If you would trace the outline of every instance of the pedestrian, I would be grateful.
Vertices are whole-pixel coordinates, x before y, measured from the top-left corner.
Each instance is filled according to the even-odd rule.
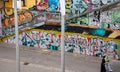
[[[105,57],[105,66],[106,70],[109,70],[107,71],[112,72],[113,70],[111,68],[110,62],[107,54]]]
[[[105,63],[105,56],[103,56],[101,64],[101,71],[99,72],[106,72]]]

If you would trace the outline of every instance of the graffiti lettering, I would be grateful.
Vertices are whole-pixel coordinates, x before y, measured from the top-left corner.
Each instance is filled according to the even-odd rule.
[[[112,58],[117,59],[118,57],[118,44],[113,41],[105,41],[99,38],[88,38],[82,37],[78,35],[66,35],[65,40],[65,51],[70,52],[79,53],[87,55],[97,56],[99,56],[97,57],[102,56],[106,54],[110,55]],[[24,32],[19,36],[20,42],[18,43],[21,43],[23,45],[36,47],[41,48],[47,48],[51,50],[60,50],[60,35],[57,35],[53,33],[41,32],[33,31],[29,33]],[[11,37],[6,41],[4,42],[14,43],[14,39],[16,39]]]

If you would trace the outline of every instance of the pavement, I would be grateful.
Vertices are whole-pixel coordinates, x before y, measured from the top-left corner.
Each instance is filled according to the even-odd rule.
[[[45,49],[38,48],[32,47],[28,47],[20,45],[19,47],[20,49],[20,72],[61,72],[61,56],[60,51],[52,51]],[[100,70],[101,58],[97,57],[87,56],[74,53],[70,53],[66,52],[65,55],[65,72],[100,72]],[[0,72],[16,72],[16,51],[15,46],[14,44],[0,43]],[[113,69],[113,72],[120,72],[120,61],[114,60],[110,60],[112,69]]]

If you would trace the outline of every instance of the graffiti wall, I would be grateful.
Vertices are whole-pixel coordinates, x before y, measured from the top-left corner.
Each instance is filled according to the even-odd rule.
[[[116,29],[120,29],[120,24],[119,20],[120,22],[119,16],[120,12],[119,8],[117,11],[117,7],[118,8],[120,7],[116,5],[115,7],[116,7],[116,10],[113,10],[114,8],[109,10],[104,10],[96,11],[92,12],[87,15],[86,15],[79,17],[78,17],[75,19],[70,20],[68,23],[74,23],[80,25],[91,26],[95,26],[99,28],[105,28]],[[66,0],[66,11],[67,13],[71,13],[73,15],[69,16],[68,17],[68,18],[73,16],[77,14],[81,14],[85,12],[89,12],[93,10],[102,7],[100,6],[108,5],[115,2],[120,1],[118,0],[73,0],[75,1],[71,0]]]
[[[98,57],[102,56],[106,54],[108,54],[111,58],[118,59],[119,56],[120,44],[112,39],[107,39],[106,37],[106,39],[99,37],[94,37],[84,36],[80,34],[76,33],[72,34],[74,33],[66,33],[65,38],[65,51],[74,53],[78,53],[86,55],[96,56]],[[42,48],[46,48],[52,50],[60,50],[60,41],[61,43],[60,36],[61,38],[60,32],[55,31],[37,30],[33,30],[29,32],[24,32],[19,35],[19,44],[22,45],[35,47]],[[15,45],[15,37],[13,36],[14,37],[10,37],[4,40],[3,41],[7,43],[14,43]]]
[[[105,12],[95,11],[94,13],[90,14],[91,18],[90,16],[90,24],[89,22],[90,26],[97,26],[101,28],[105,28],[116,29],[120,29],[120,22],[117,20],[120,20],[119,17],[120,11],[119,10],[117,11],[103,11]]]
[[[120,24],[119,19],[120,21],[119,15],[120,17],[119,13],[120,15],[120,10],[113,11],[109,10],[110,11],[102,11],[104,12],[100,11],[96,11],[89,14],[85,15],[81,17],[76,18],[76,19],[75,21],[74,19],[72,20],[71,20],[67,23],[73,23],[73,21],[74,20],[74,22],[74,24],[80,25],[91,26],[95,26],[99,28],[105,28],[116,29],[114,30],[118,29],[116,30],[120,29]]]
[[[111,58],[118,59],[120,52],[120,45],[119,38],[117,39],[119,40],[112,39],[112,38],[120,37],[120,15],[120,11],[119,10],[113,11],[114,10],[105,11],[99,10],[101,11],[95,11],[82,17],[79,17],[71,20],[67,23],[73,23],[79,25],[84,25],[88,27],[84,28],[82,28],[82,26],[80,31],[80,27],[74,29],[70,27],[68,27],[72,29],[69,31],[73,31],[73,33],[66,33],[65,38],[65,51],[69,52],[78,53],[86,55],[97,56],[99,57],[105,55],[103,54],[108,54]],[[32,0],[29,2],[30,0],[26,0],[26,1],[30,3],[26,3],[29,4],[27,5],[31,4],[30,7],[26,7],[30,9],[27,11],[18,12],[18,20],[19,28],[23,27],[24,28],[28,26],[29,24],[32,28],[35,24],[42,22],[44,22],[48,25],[52,24],[55,25],[59,23],[60,21],[60,13],[56,13],[60,10],[59,4],[59,0],[46,0],[38,1],[35,6],[35,1]],[[29,32],[22,32],[19,36],[19,44],[29,46],[41,48],[46,48],[52,50],[60,50],[60,36],[61,38],[60,32],[55,31],[39,30],[33,30]],[[88,12],[99,7],[104,5],[108,5],[117,1],[119,0],[65,0],[66,2],[66,13],[67,13],[66,17],[70,18],[71,17],[78,14],[81,14],[88,11]],[[5,8],[5,16],[2,20],[2,23],[5,28],[3,29],[7,32],[6,34],[12,32],[10,31],[14,31],[14,22],[13,9],[10,8]],[[13,36],[14,37],[9,37],[2,41],[9,43],[14,43],[15,45],[15,37]],[[5,7],[10,4],[11,5],[12,5],[12,1],[10,0],[7,2],[5,2]],[[118,31],[110,31],[110,33],[105,29],[109,29],[116,30]],[[93,29],[89,28],[94,26],[98,27]],[[25,2],[23,2],[24,7],[26,6]],[[107,34],[107,37],[111,37],[110,38],[106,38],[106,36]],[[83,35],[85,34],[90,34],[88,35]],[[95,35],[93,36],[91,38],[91,35]],[[77,33],[77,32],[81,32],[82,33]],[[68,29],[66,26],[66,30]],[[49,24],[48,22],[49,20]]]
[[[35,5],[40,1],[42,0],[21,0],[21,5],[22,3],[21,7],[22,5],[22,10],[27,10]],[[4,1],[4,5],[5,3],[4,8],[5,14],[8,15],[8,16],[13,14],[14,13],[13,6],[13,0],[6,0],[8,1]],[[36,1],[36,2],[35,3],[35,1]]]
[[[115,11],[111,10],[107,10],[109,11],[96,11],[89,14],[85,15],[81,17],[79,17],[75,19],[71,20],[67,23],[72,24],[74,23],[74,25],[79,26],[83,27],[82,26],[86,27],[90,30],[86,30],[88,31],[84,30],[89,34],[90,34],[91,29],[89,29],[89,28],[93,28],[96,29],[96,28],[106,30],[107,31],[108,29],[108,32],[105,32],[105,35],[103,31],[100,31],[102,32],[101,35],[102,36],[106,36],[112,38],[119,38],[120,40],[119,36],[120,38],[120,33],[119,35],[120,29],[119,31],[120,27],[120,21],[119,23],[120,20],[119,15],[120,17],[119,13],[120,15],[120,10],[113,10]],[[92,31],[92,35],[97,35],[98,37],[98,33],[100,37],[100,32],[98,30],[95,31]],[[110,32],[111,30],[111,34]]]
[[[72,13],[74,16],[74,14],[78,14],[82,13],[86,11],[92,11],[92,10],[104,5],[108,5],[115,2],[120,1],[118,0],[65,0],[66,2],[66,7],[65,5],[66,9],[66,13]],[[54,12],[58,12],[60,11],[59,0],[22,0],[21,4],[22,2],[22,9],[24,10],[28,10],[30,8],[34,8],[31,10],[45,11],[52,12],[56,13]],[[9,0],[5,2],[5,11],[7,15],[12,15],[13,13],[12,4],[12,0]]]
[[[59,0],[45,0],[41,1],[38,1],[37,5],[35,7],[34,4],[30,4],[34,6],[32,7],[31,7],[29,11],[24,12],[24,11],[20,13],[19,12],[18,18],[19,16],[19,24],[24,24],[22,23],[30,22],[30,20],[34,19],[35,16],[37,16],[39,17],[36,19],[38,19],[37,22],[40,18],[40,22],[42,20],[43,21],[47,20],[52,21],[52,25],[55,22],[60,22],[60,14],[51,14],[54,13],[59,12],[60,8],[59,10]],[[110,11],[110,10],[108,11],[96,11],[86,15],[82,17],[78,17],[77,19],[68,20],[70,21],[67,23],[74,23],[80,25],[92,26],[96,26],[100,28],[105,28],[116,29],[120,29],[120,24],[119,20],[120,12],[119,10],[114,11]],[[77,14],[81,14],[88,11],[92,11],[95,8],[97,8],[101,6],[116,2],[118,0],[66,0],[66,14],[67,12],[66,18],[69,18]],[[5,10],[5,12],[9,12],[5,15],[6,17],[4,18],[3,22],[4,22],[3,24],[8,27],[8,26],[13,25],[14,25],[14,18],[12,14],[13,14],[13,10],[12,9],[10,10]],[[6,2],[5,3],[5,7],[9,6],[8,5],[8,4],[12,4],[12,2],[10,1]],[[27,17],[26,18],[25,13],[26,13],[30,15],[27,15],[31,17]],[[41,12],[44,14],[42,15],[38,16]],[[51,12],[49,14],[45,13],[47,12]],[[27,3],[31,3],[33,2],[29,2]],[[6,16],[7,14],[9,16]],[[32,19],[27,19],[30,18]]]

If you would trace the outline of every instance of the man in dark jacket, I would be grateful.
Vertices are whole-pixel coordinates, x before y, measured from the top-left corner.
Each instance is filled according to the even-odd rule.
[[[105,57],[104,55],[101,63],[101,72],[106,72],[105,63]]]

